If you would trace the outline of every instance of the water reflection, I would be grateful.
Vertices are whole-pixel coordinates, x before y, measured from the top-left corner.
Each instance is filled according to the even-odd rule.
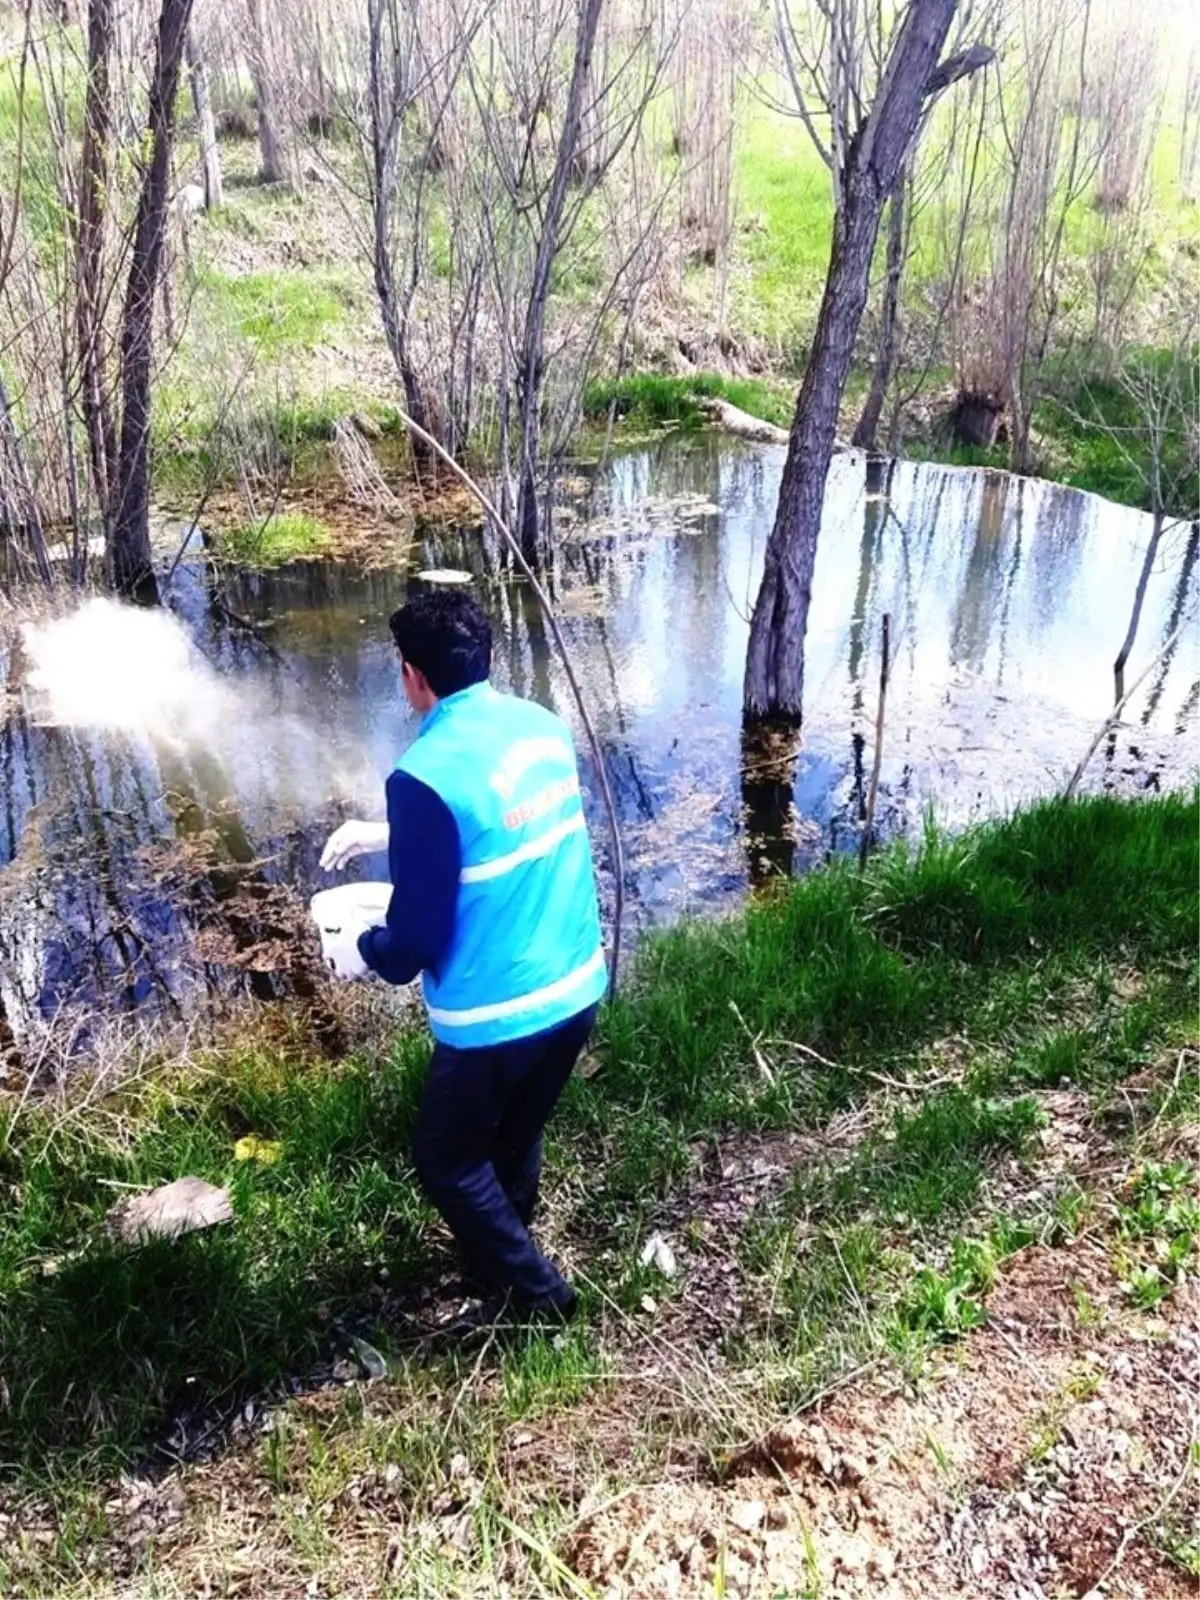
[[[1111,707],[1112,671],[1149,532],[1149,519],[1068,490],[993,474],[839,457],[831,471],[807,643],[805,730],[787,749],[742,740],[740,698],[747,627],[778,487],[783,452],[708,435],[687,442],[672,437],[620,456],[563,512],[548,581],[595,714],[627,841],[630,917],[639,924],[718,903],[856,842],[873,746],[881,615],[892,614],[894,642],[878,823],[882,831],[915,825],[929,803],[952,825],[1060,783]],[[383,776],[414,731],[400,696],[385,618],[407,593],[409,574],[308,563],[266,574],[218,575],[201,564],[180,567],[169,599],[222,679],[254,691],[213,748],[170,749],[35,724],[21,696],[19,655],[11,638],[0,644],[11,703],[0,732],[0,1047],[64,1003],[138,1005],[154,995],[179,1008],[233,985],[265,996],[309,979],[287,952],[306,897],[319,882],[316,855],[326,831],[346,809],[381,808]],[[1090,784],[1134,788],[1190,780],[1200,687],[1193,630],[1162,658],[1089,775]],[[411,570],[446,564],[471,569],[497,623],[497,681],[572,714],[571,696],[528,586],[508,578],[479,531],[425,535]],[[1197,599],[1196,532],[1152,575],[1128,676],[1133,682]],[[603,870],[607,867],[604,828],[594,829]]]

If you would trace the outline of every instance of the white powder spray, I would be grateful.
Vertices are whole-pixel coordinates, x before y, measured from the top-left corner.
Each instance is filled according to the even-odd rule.
[[[334,803],[357,805],[366,815],[377,815],[382,804],[382,777],[363,742],[344,726],[334,734],[274,705],[265,687],[223,679],[200,653],[177,618],[167,611],[131,607],[106,598],[91,598],[68,616],[24,625],[22,632],[28,668],[24,681],[35,720],[53,725],[144,740],[181,762],[202,755],[206,766],[218,765],[235,797],[259,803],[271,801],[316,809]]]
[[[106,598],[92,598],[71,614],[46,623],[29,623],[21,630],[30,668],[26,680],[38,719],[55,725],[134,734],[181,747],[206,740],[236,711],[237,691],[223,684],[192,644],[179,622],[167,612],[125,606]]]

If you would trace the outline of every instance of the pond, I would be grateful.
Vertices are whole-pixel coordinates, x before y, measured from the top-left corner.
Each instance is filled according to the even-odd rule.
[[[815,579],[806,660],[806,719],[798,754],[746,747],[740,727],[741,680],[749,617],[776,500],[783,450],[706,433],[629,449],[568,483],[549,582],[598,727],[624,830],[631,928],[734,903],[751,885],[857,846],[874,747],[882,616],[889,614],[892,640],[879,806],[880,832],[919,829],[928,810],[951,828],[1061,786],[1114,703],[1113,671],[1150,532],[1148,517],[1058,486],[991,473],[839,457],[831,473]],[[383,777],[415,729],[401,698],[386,620],[423,568],[467,568],[497,625],[496,681],[574,717],[565,679],[527,586],[508,577],[478,531],[423,536],[403,571],[311,562],[260,574],[213,571],[199,556],[182,562],[150,633],[76,635],[69,659],[6,637],[0,697],[0,1055],[50,1019],[147,1006],[182,1012],[215,995],[246,989],[264,996],[313,986],[317,976],[303,932],[306,898],[325,882],[316,862],[325,834],[345,814],[380,815]],[[1193,782],[1200,668],[1195,630],[1188,628],[1150,673],[1090,766],[1086,785],[1133,792]],[[1186,528],[1163,542],[1126,677],[1133,684],[1197,601],[1197,535]],[[609,870],[593,772],[584,772],[602,876]],[[378,857],[361,864],[361,876],[385,875]],[[55,692],[38,687],[39,661]]]

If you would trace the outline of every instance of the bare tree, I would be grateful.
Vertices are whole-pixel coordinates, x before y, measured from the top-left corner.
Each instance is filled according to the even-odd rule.
[[[1121,212],[1138,206],[1146,181],[1151,155],[1158,130],[1162,88],[1159,61],[1158,13],[1153,5],[1131,8],[1108,9],[1099,20],[1081,109],[1103,129],[1095,186],[1095,204],[1102,213]]]
[[[404,6],[399,0],[369,0],[365,116],[358,118],[371,222],[370,254],[384,334],[405,394],[405,409],[418,425],[454,450],[466,444],[472,420],[472,365],[481,268],[448,168],[457,139],[462,72],[478,20],[471,13],[450,20],[434,0]],[[430,258],[430,222],[440,200],[446,219],[446,267],[440,292]],[[435,466],[435,458],[414,433],[413,458],[420,470]],[[442,178],[442,195],[434,191]]]
[[[1185,197],[1195,199],[1200,192],[1200,51],[1193,47],[1188,58],[1180,143],[1179,168],[1179,186]]]
[[[40,505],[29,469],[23,440],[15,421],[9,392],[0,370],[0,528],[20,558],[28,551],[43,582],[50,583],[51,575]],[[22,189],[25,177],[25,154],[28,69],[32,44],[32,6],[26,6],[21,48],[15,76],[16,104],[15,158],[12,196],[0,198],[0,294],[6,294],[13,263],[21,217]]]
[[[1124,342],[1123,330],[1134,311],[1134,302],[1140,286],[1144,286],[1146,263],[1153,249],[1151,230],[1143,207],[1138,205],[1131,209],[1102,212],[1091,236],[1083,262],[1091,292],[1092,327],[1086,333],[1086,346],[1101,362],[1107,362],[1113,350]],[[1077,313],[1075,320],[1077,329],[1083,320]]]
[[[680,165],[680,227],[686,241],[687,257],[711,267],[715,274],[715,323],[724,328],[733,235],[733,165],[738,81],[736,66],[746,47],[745,30],[731,0],[696,0],[682,7],[678,42],[671,59],[673,146]]]
[[[501,401],[506,483],[516,480],[516,525],[527,559],[538,559],[548,473],[576,423],[582,392],[611,318],[624,316],[626,329],[655,254],[652,243],[670,190],[644,164],[647,110],[657,94],[676,39],[666,34],[654,0],[640,9],[604,10],[603,0],[581,0],[578,7],[552,0],[561,41],[568,44],[569,77],[555,86],[548,72],[529,84],[543,100],[554,164],[546,171],[539,148],[537,99],[526,90],[525,101],[535,112],[512,152],[521,151],[517,165],[507,164],[505,233],[510,243],[507,277],[496,303],[502,326],[511,330],[505,359],[509,397]],[[598,291],[590,307],[575,303],[552,318],[552,275],[569,285],[575,275],[595,277]],[[553,448],[544,450],[548,421],[553,413]],[[488,121],[496,128],[500,106],[491,100]],[[552,42],[543,48],[547,65],[558,51]]]
[[[368,180],[373,227],[372,258],[375,286],[386,338],[404,390],[406,410],[423,430],[434,426],[412,346],[410,321],[413,303],[425,262],[427,163],[422,163],[414,175],[403,175],[411,186],[403,212],[399,200],[401,138],[406,116],[416,99],[421,75],[419,24],[421,13],[415,6],[403,7],[394,0],[368,0],[369,57]],[[414,439],[413,454],[418,463],[428,459],[429,452]]]
[[[38,107],[36,151],[21,141],[13,205],[3,240],[0,291],[7,315],[0,353],[16,380],[4,384],[0,473],[9,505],[18,505],[25,527],[42,543],[66,521],[72,533],[71,574],[83,577],[97,520],[110,574],[120,588],[139,591],[152,575],[149,529],[149,427],[154,358],[154,308],[162,277],[175,103],[191,0],[168,0],[126,16],[120,52],[118,14],[112,0],[89,0],[82,126],[71,113],[78,93],[78,43],[73,28],[46,28],[36,52]],[[154,63],[146,100],[137,90],[132,69],[154,28]],[[25,164],[35,158],[32,189],[39,212],[25,217]],[[45,197],[56,200],[59,225],[46,229]]]
[[[1195,361],[1200,322],[1193,283],[1174,281],[1160,298],[1157,348],[1126,344],[1110,363],[1112,378],[1102,379],[1099,392],[1085,382],[1072,407],[1076,424],[1088,432],[1101,434],[1124,464],[1131,484],[1140,486],[1142,499],[1151,516],[1151,527],[1134,592],[1127,632],[1114,662],[1115,698],[1119,701],[1124,693],[1124,671],[1136,640],[1149,580],[1175,530],[1194,527],[1200,519],[1200,375]]]
[[[208,75],[204,59],[198,47],[194,29],[189,27],[186,38],[185,49],[194,107],[199,127],[205,210],[219,209],[223,200],[223,191],[221,161],[208,85]]]
[[[53,581],[40,506],[31,481],[22,441],[14,421],[8,392],[0,373],[0,531],[10,543],[21,565],[28,561],[39,579],[47,586]]]
[[[997,102],[1008,161],[1008,181],[996,243],[998,254],[989,311],[999,320],[1004,352],[1003,394],[1009,419],[1011,463],[1015,471],[1027,471],[1032,463],[1030,432],[1043,369],[1060,313],[1063,248],[1068,213],[1095,176],[1104,143],[1103,129],[1089,129],[1081,111],[1086,91],[1092,0],[1073,6],[1066,0],[1026,0],[1021,12],[1024,74],[1012,94],[1002,94]]]
[[[149,532],[149,465],[153,313],[168,214],[168,191],[175,105],[192,0],[162,0],[153,73],[150,89],[148,129],[150,160],[144,171],[135,222],[122,321],[121,354],[122,417],[118,464],[118,481],[110,515],[108,562],[116,586],[130,592],[144,590],[153,574]]]
[[[749,719],[800,722],[803,700],[804,644],[825,483],[834,446],[837,417],[868,292],[871,263],[882,213],[911,151],[933,96],[991,59],[983,46],[960,51],[939,62],[957,11],[955,0],[908,0],[887,34],[882,6],[862,24],[859,0],[830,1],[819,9],[825,22],[814,51],[803,50],[790,18],[784,16],[781,38],[800,113],[832,173],[835,204],[831,257],[817,325],[793,421],[777,511],[751,627],[744,687],[744,710]],[[817,126],[816,94],[829,124],[828,139]]]
[[[538,558],[539,498],[539,464],[546,314],[551,284],[551,269],[560,248],[569,188],[578,161],[586,95],[594,91],[591,84],[592,58],[604,0],[580,0],[571,75],[552,173],[544,202],[515,373],[521,443],[517,527],[526,561]]]
[[[274,66],[262,0],[248,0],[248,54],[257,103],[261,178],[264,183],[282,183],[288,180],[289,170],[277,103]]]
[[[886,451],[893,454],[900,446],[906,414],[927,388],[932,370],[946,360],[945,332],[963,280],[975,217],[975,194],[995,75],[986,69],[972,76],[960,92],[945,99],[935,112],[906,170],[902,206],[891,209],[901,197],[899,186],[891,201],[871,388],[852,442],[860,448],[878,449],[876,405],[888,407]],[[937,269],[913,279],[912,267],[922,245],[927,251],[933,240]]]
[[[902,168],[888,203],[888,232],[879,337],[868,395],[852,436],[854,447],[872,452],[876,450],[878,429],[896,361],[900,304],[900,284],[908,253],[908,213],[911,200],[911,175]]]
[[[114,0],[90,0],[88,12],[87,77],[77,213],[75,306],[83,413],[96,495],[102,508],[111,508],[115,502],[117,446],[109,382],[105,317],[108,289],[104,258],[113,135],[111,71],[115,36]]]
[[[500,468],[499,497],[506,520],[518,522],[529,555],[536,556],[549,473],[577,416],[579,400],[599,348],[620,343],[655,257],[652,238],[670,187],[652,182],[642,161],[644,115],[658,85],[665,45],[652,0],[612,21],[601,0],[536,0],[529,6],[507,0],[475,5],[472,0],[371,0],[367,17],[365,102],[343,99],[341,113],[359,129],[371,259],[383,324],[411,417],[453,452],[482,445]],[[560,313],[557,287],[586,276],[593,292]],[[434,464],[414,428],[414,458]]]
[[[978,200],[982,227],[976,231],[977,260],[955,303],[952,321],[953,353],[957,389],[956,424],[964,443],[993,444],[1001,415],[1007,414],[1010,462],[1014,471],[1027,472],[1032,464],[1031,428],[1046,363],[1063,320],[1066,234],[1069,215],[1094,183],[1109,133],[1097,118],[1086,115],[1092,36],[1092,0],[1021,0],[1002,54],[1003,86],[994,103],[998,140]]]

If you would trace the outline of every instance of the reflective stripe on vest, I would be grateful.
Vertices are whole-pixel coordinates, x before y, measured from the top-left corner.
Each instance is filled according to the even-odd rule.
[[[539,837],[504,855],[483,863],[465,867],[460,872],[460,883],[480,882],[504,875],[524,864],[548,855],[568,836],[587,827],[584,814],[580,811],[555,826]]]
[[[427,1009],[430,1020],[445,1027],[464,1027],[497,1021],[515,1016],[565,998],[606,968],[603,948],[599,948],[587,962],[557,981],[533,992],[505,1001],[462,1010],[450,1010],[429,1005]]]

